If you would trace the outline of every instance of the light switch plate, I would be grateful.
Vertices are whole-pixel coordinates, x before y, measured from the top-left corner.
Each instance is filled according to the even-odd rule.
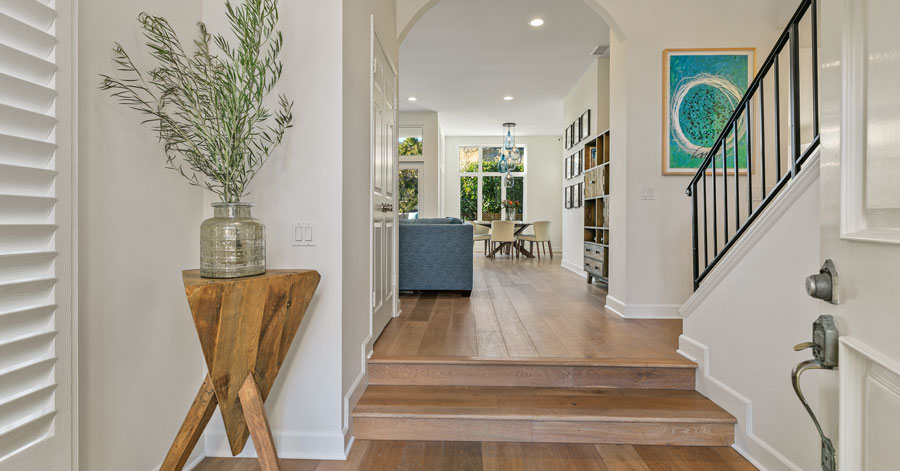
[[[295,223],[292,229],[292,236],[291,238],[293,246],[315,246],[317,243],[317,227],[315,221],[303,221]]]
[[[654,188],[650,186],[648,186],[643,189],[641,198],[644,200],[653,200],[655,199],[654,192]]]

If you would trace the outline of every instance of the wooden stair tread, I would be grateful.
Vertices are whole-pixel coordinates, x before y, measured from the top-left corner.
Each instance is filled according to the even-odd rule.
[[[734,424],[736,419],[696,391],[623,389],[489,387],[469,386],[387,386],[371,385],[362,396],[352,415],[356,418],[387,418],[528,420],[533,421],[623,422]]]
[[[683,358],[593,358],[571,357],[548,358],[544,357],[446,357],[436,356],[432,357],[418,356],[374,356],[368,360],[368,364],[412,364],[435,365],[492,365],[515,366],[571,366],[594,367],[625,367],[648,368],[677,368],[696,369],[698,364]]]

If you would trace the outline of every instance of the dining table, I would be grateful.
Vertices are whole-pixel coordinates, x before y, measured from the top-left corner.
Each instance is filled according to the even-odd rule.
[[[515,225],[514,235],[517,236],[521,235],[527,228],[534,224],[530,222],[518,221],[512,221]],[[535,258],[534,254],[528,250],[524,248],[524,244],[520,244],[519,248],[519,252],[523,255],[528,258]],[[491,226],[491,221],[480,221],[475,223],[479,225],[490,228]],[[501,247],[498,247],[491,252],[491,254],[495,253],[501,249]]]

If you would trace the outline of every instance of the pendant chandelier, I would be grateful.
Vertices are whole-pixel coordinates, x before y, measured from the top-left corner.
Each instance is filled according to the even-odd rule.
[[[511,169],[518,166],[520,162],[521,156],[515,142],[515,123],[503,123],[503,144],[501,150],[501,156],[499,164],[500,171],[507,173],[504,177],[504,185],[508,188],[514,187],[514,179],[511,173]]]

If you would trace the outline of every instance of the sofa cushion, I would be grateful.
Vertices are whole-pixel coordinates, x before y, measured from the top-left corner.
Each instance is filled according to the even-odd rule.
[[[402,224],[431,224],[429,225],[438,224],[462,224],[462,221],[457,218],[450,217],[446,218],[433,218],[411,219],[401,219],[400,222]]]

